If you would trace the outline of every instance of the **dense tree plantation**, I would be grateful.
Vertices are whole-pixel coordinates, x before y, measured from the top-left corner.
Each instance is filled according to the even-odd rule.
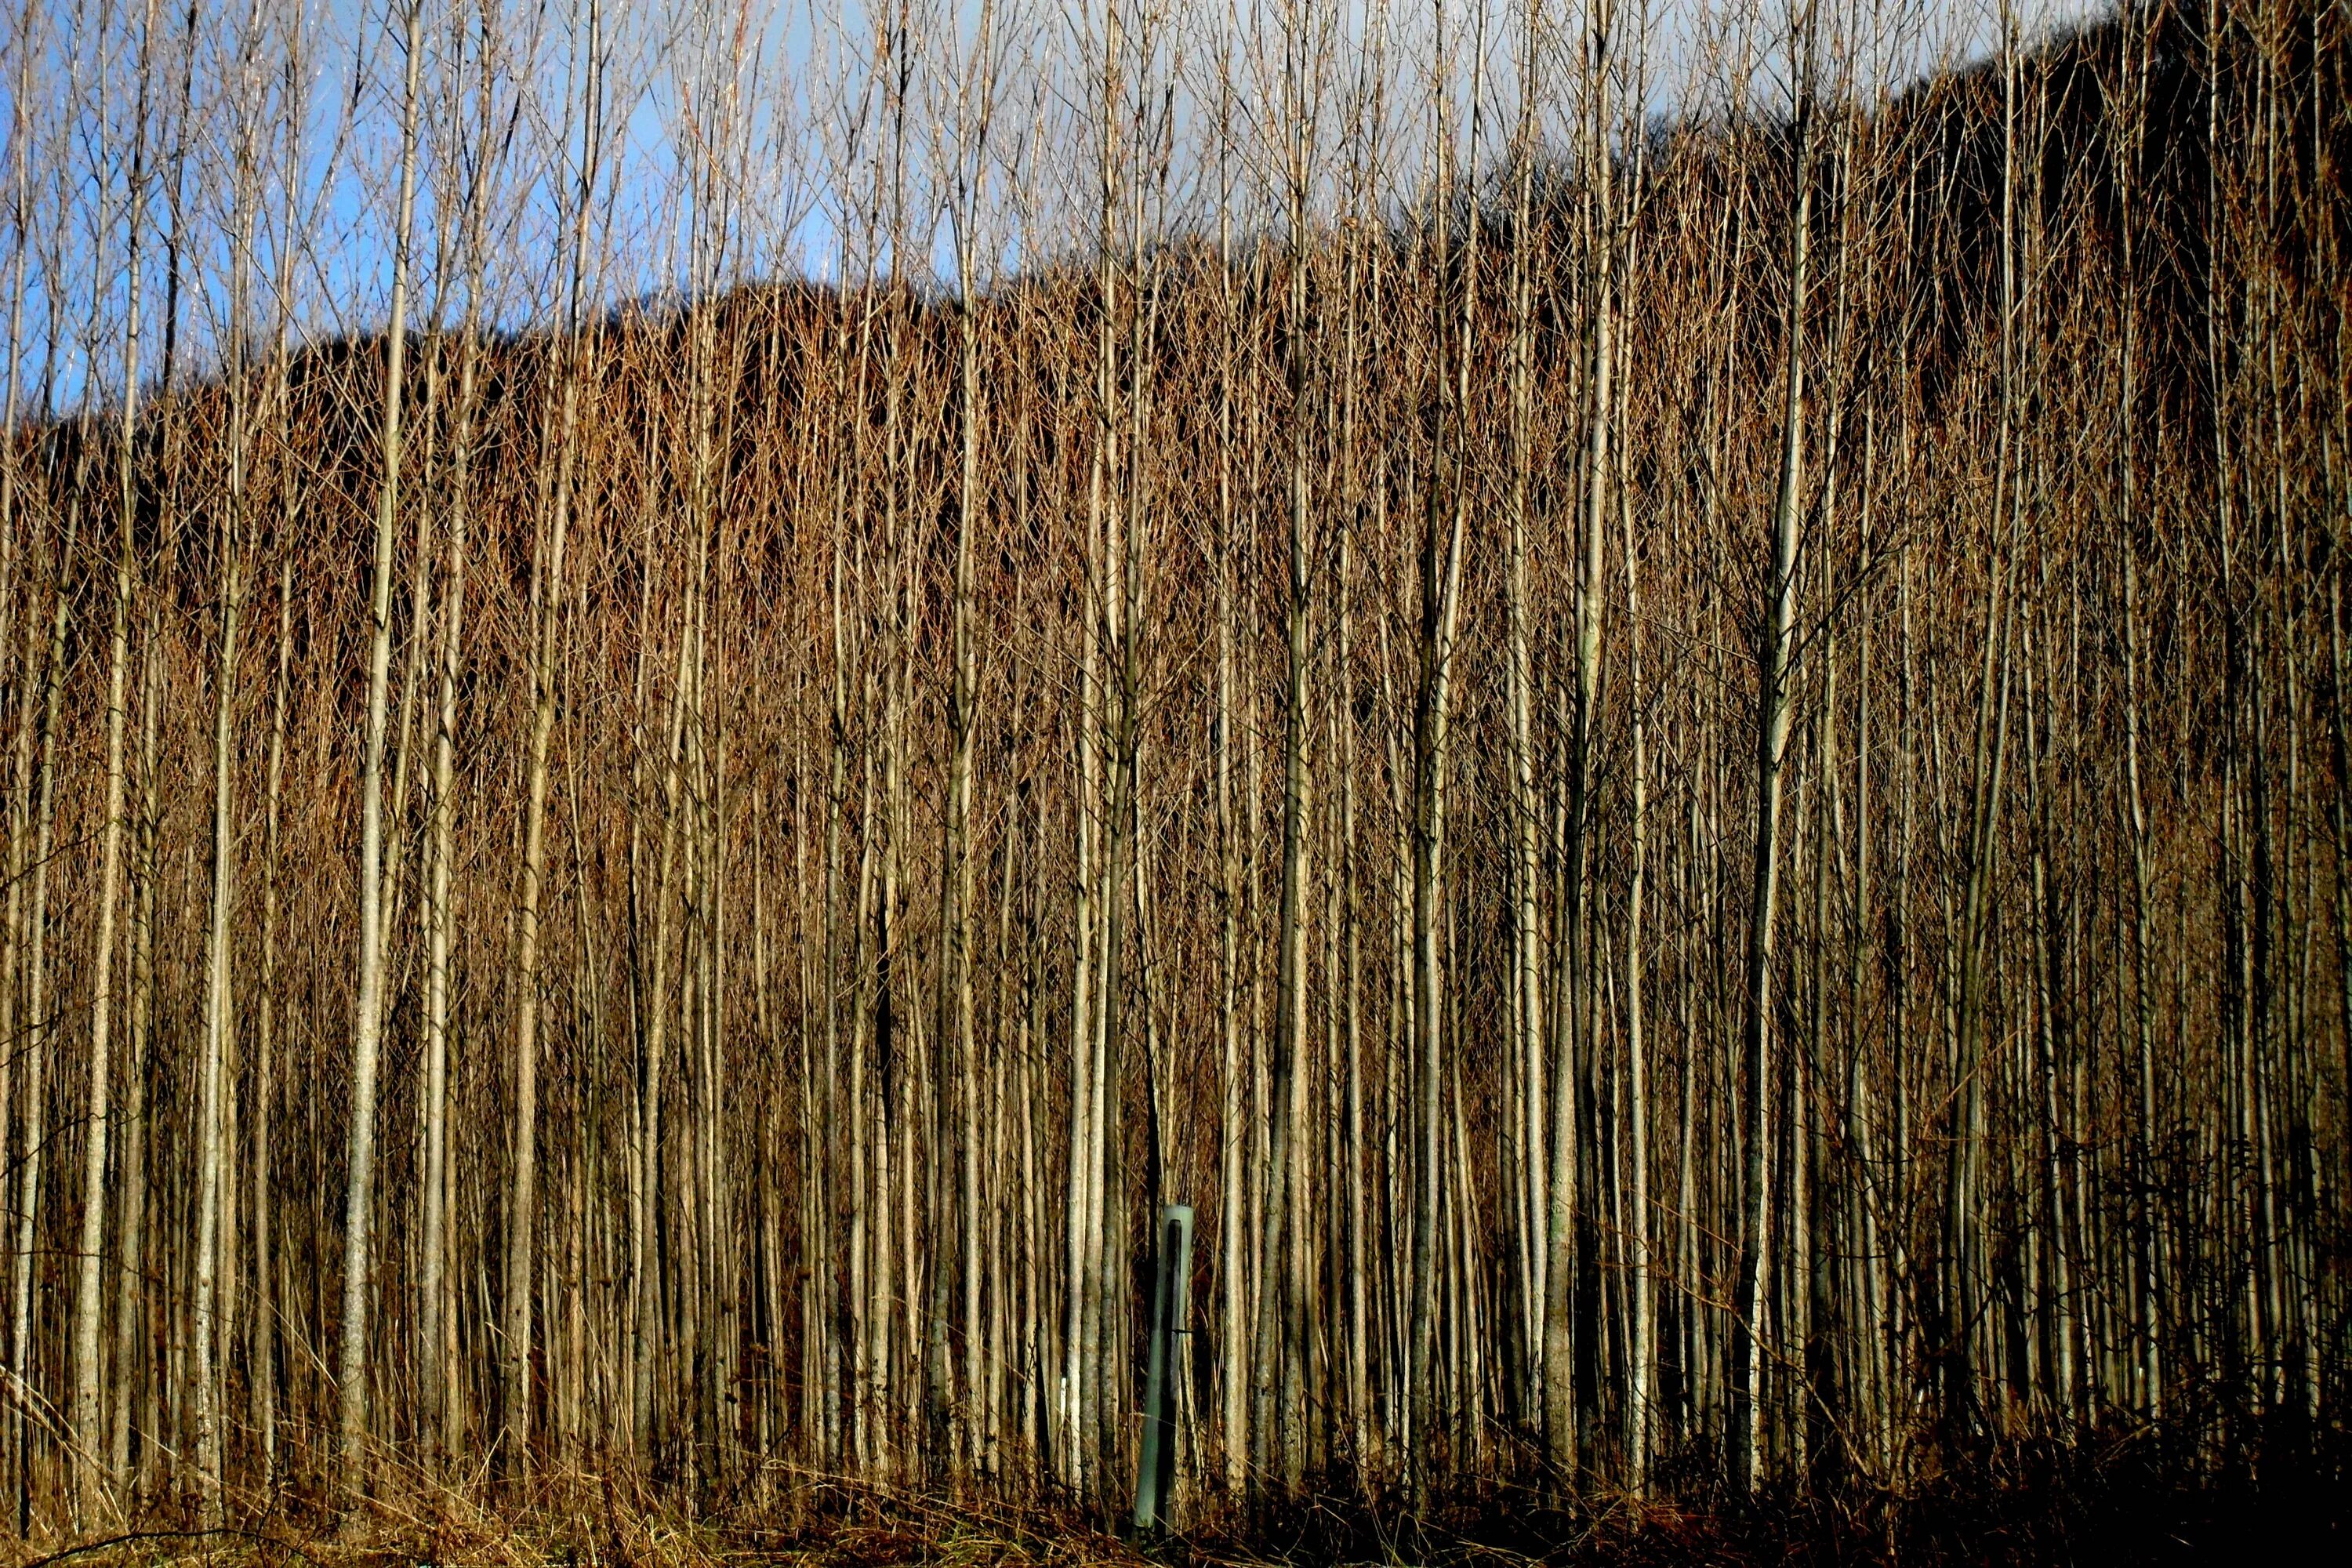
[[[1162,1205],[1198,1211],[1180,1377],[1179,1515],[1232,1517],[1309,1496],[1394,1500],[1905,1488],[2007,1443],[2158,1432],[2189,1467],[2339,1428],[2352,1387],[2352,221],[2347,11],[2318,0],[2156,0],[2076,26],[1871,0],[893,1],[852,12],[602,2],[21,0],[6,16],[0,489],[0,1215],[5,1218],[0,1465],[12,1529],[47,1539],[352,1506],[427,1483],[509,1498],[617,1484],[695,1508],[770,1507],[835,1485],[1126,1508]]]

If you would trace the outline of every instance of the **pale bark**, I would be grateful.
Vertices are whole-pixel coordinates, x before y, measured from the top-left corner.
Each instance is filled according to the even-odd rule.
[[[1643,685],[1641,595],[1631,485],[1620,484],[1619,498],[1627,623],[1625,664],[1629,730],[1628,784],[1630,797],[1626,854],[1628,871],[1624,915],[1624,987],[1622,1041],[1628,1096],[1622,1120],[1630,1129],[1624,1226],[1628,1255],[1625,1444],[1633,1485],[1644,1488],[1659,1429],[1654,1408],[1654,1281],[1649,1182],[1651,1099],[1643,1005],[1645,953],[1643,921],[1648,847],[1647,692]]]
[[[1760,1333],[1765,1316],[1770,1247],[1769,1154],[1775,1135],[1769,1117],[1777,1065],[1772,1047],[1771,987],[1780,866],[1779,843],[1782,770],[1790,721],[1789,668],[1794,629],[1804,461],[1804,314],[1811,206],[1811,175],[1806,155],[1810,97],[1801,98],[1792,159],[1795,191],[1789,238],[1789,291],[1782,350],[1786,375],[1781,410],[1780,470],[1757,651],[1759,695],[1755,761],[1757,804],[1748,935],[1744,966],[1748,994],[1740,1070],[1744,1142],[1737,1291],[1732,1327],[1730,1469],[1736,1490],[1753,1490],[1760,1482],[1764,1429]]]
[[[367,1330],[374,1194],[376,1083],[383,1030],[384,949],[382,906],[384,833],[383,798],[391,631],[391,602],[402,455],[401,422],[417,140],[419,79],[422,63],[421,0],[407,5],[400,168],[394,233],[392,304],[385,342],[380,482],[375,509],[370,611],[371,637],[361,788],[360,913],[341,1312],[338,1335],[339,1441],[342,1488],[354,1497],[363,1485],[368,1419]]]
[[[1615,345],[1617,227],[1608,91],[1613,16],[1605,6],[1594,13],[1583,58],[1589,105],[1582,149],[1591,204],[1586,279],[1590,337],[1575,620],[1576,680],[1568,776],[1560,924],[1567,983],[1563,1023],[1553,1047],[1544,1336],[1545,1432],[1548,1459],[1558,1476],[1572,1474],[1591,1435],[1579,1429],[1591,1391],[1579,1388],[1578,1361],[1591,1359],[1593,1347],[1578,1343],[1583,1281],[1580,1280],[1580,1172],[1597,1168],[1590,1151],[1580,1148],[1580,1127],[1591,1130],[1583,1103],[1591,1100],[1598,981],[1591,927],[1596,891],[1591,879],[1606,592],[1604,577]]]
[[[1284,632],[1286,663],[1284,703],[1282,855],[1277,942],[1277,1023],[1271,1065],[1269,1151],[1257,1315],[1253,1429],[1258,1469],[1286,1496],[1303,1485],[1306,1455],[1300,1403],[1294,1391],[1304,1350],[1297,1261],[1306,1250],[1305,1194],[1299,1177],[1300,1071],[1307,1034],[1306,952],[1313,780],[1307,750],[1310,708],[1308,618],[1311,570],[1309,445],[1313,415],[1308,364],[1307,190],[1308,124],[1304,34],[1295,27],[1286,35],[1285,132],[1289,232],[1285,348],[1290,404]]]
[[[1469,496],[1463,472],[1476,292],[1465,285],[1454,301],[1441,282],[1432,301],[1432,337],[1437,345],[1439,421],[1423,499],[1417,686],[1414,707],[1410,841],[1413,1047],[1418,1081],[1418,1195],[1414,1226],[1408,1453],[1412,1456],[1409,1479],[1416,1499],[1426,1499],[1437,1473],[1439,1322],[1444,1158],[1444,986],[1440,958],[1451,747],[1453,676]],[[1447,218],[1454,192],[1451,83],[1443,77],[1448,57],[1441,31],[1438,125],[1440,206],[1433,254],[1444,265],[1453,245]],[[1462,270],[1466,279],[1477,276],[1478,229],[1473,225],[1465,239]],[[1483,86],[1482,61],[1474,54],[1470,95],[1475,104]],[[1474,135],[1465,165],[1475,169],[1478,152]]]
[[[533,554],[530,600],[532,640],[528,676],[531,703],[520,883],[514,914],[511,1165],[504,1226],[507,1243],[500,1344],[500,1458],[518,1476],[528,1470],[531,1424],[532,1277],[538,1230],[538,1039],[541,997],[540,935],[546,853],[546,815],[551,744],[559,704],[560,641],[564,622],[567,545],[574,504],[583,383],[590,373],[582,353],[589,206],[599,179],[603,40],[601,9],[590,4],[586,37],[587,68],[579,122],[583,146],[575,205],[569,224],[564,346],[559,361],[558,413],[551,433],[555,468],[548,515]]]
[[[1531,230],[1543,0],[1528,0],[1523,12],[1519,80],[1520,117],[1514,144],[1509,388],[1512,468],[1508,506],[1507,682],[1512,797],[1513,896],[1512,922],[1516,986],[1515,1047],[1522,1101],[1518,1130],[1524,1170],[1525,1332],[1529,1344],[1546,1344],[1551,1213],[1546,1089],[1540,843],[1542,807],[1537,785],[1533,717],[1536,680],[1528,570],[1531,494],[1535,473],[1534,377],[1536,236]],[[1547,1384],[1538,1373],[1537,1396]]]
[[[99,908],[92,971],[88,1134],[84,1152],[83,1196],[72,1333],[73,1390],[71,1419],[77,1454],[77,1513],[89,1522],[105,1498],[100,1422],[101,1379],[100,1328],[110,1095],[110,1059],[118,898],[123,860],[126,681],[135,574],[142,284],[141,242],[145,223],[147,113],[156,3],[149,0],[142,37],[124,274],[123,398],[119,433],[119,537],[113,622],[109,644],[106,721],[106,775]],[[242,469],[242,427],[232,437],[233,490]]]
[[[422,1111],[425,1125],[419,1273],[419,1377],[427,1466],[441,1465],[454,1449],[450,1384],[455,1373],[446,1259],[449,1236],[448,1054],[452,953],[456,920],[452,900],[452,865],[457,818],[454,769],[457,698],[466,600],[473,431],[479,356],[472,298],[478,293],[478,269],[460,346],[459,384],[451,463],[447,551],[438,655],[439,674],[426,853],[426,961]]]

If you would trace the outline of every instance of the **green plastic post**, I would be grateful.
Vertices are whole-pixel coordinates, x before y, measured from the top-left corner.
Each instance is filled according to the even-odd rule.
[[[1179,1336],[1184,1334],[1189,1310],[1188,1282],[1194,1214],[1190,1205],[1170,1205],[1163,1211],[1133,1522],[1137,1534],[1164,1531],[1170,1526],[1170,1504],[1173,1496],[1177,1442],[1175,1401],[1183,1369],[1175,1351]]]

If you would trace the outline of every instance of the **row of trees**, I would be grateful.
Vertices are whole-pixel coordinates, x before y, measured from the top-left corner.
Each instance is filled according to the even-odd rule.
[[[2344,15],[2294,0],[2139,7],[2062,37],[2001,11],[1963,66],[1901,8],[1491,0],[1403,8],[901,5],[803,36],[738,11],[559,17],[488,0],[393,0],[346,55],[301,4],[124,10],[86,0],[14,23],[0,520],[0,743],[5,743],[5,1471],[22,1530],[488,1474],[508,1486],[618,1468],[686,1498],[769,1498],[811,1476],[1122,1499],[1159,1205],[1201,1212],[1182,1429],[1187,1505],[1339,1490],[1906,1481],[1982,1444],[2150,1423],[2217,1452],[2264,1421],[2335,1420],[2345,1394],[2347,988],[2352,988],[2341,536],[2348,518]],[[306,336],[327,289],[362,287],[301,237],[356,203],[379,216],[382,333]]]

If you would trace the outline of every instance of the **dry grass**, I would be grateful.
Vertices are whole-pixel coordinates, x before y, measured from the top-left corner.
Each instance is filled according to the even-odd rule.
[[[215,1531],[150,1531],[44,1543],[5,1561],[6,1568],[1530,1568],[1537,1563],[1642,1568],[1794,1568],[1836,1564],[2157,1563],[2247,1559],[2293,1548],[2316,1562],[2342,1559],[2349,1449],[2340,1434],[2253,1430],[2218,1469],[2200,1472],[2172,1433],[2143,1426],[2084,1442],[2014,1441],[1922,1479],[1903,1494],[1861,1485],[1777,1492],[1745,1504],[1707,1494],[1640,1496],[1594,1489],[1566,1509],[1531,1490],[1490,1486],[1412,1510],[1399,1498],[1321,1494],[1252,1517],[1211,1498],[1193,1501],[1194,1527],[1181,1536],[1139,1544],[1105,1528],[1099,1513],[1060,1503],[886,1488],[777,1467],[748,1478],[733,1500],[690,1513],[631,1477],[579,1470],[539,1479],[518,1499],[481,1474],[435,1484],[413,1473],[383,1479],[361,1504],[338,1515],[299,1500],[243,1498],[243,1523]]]

